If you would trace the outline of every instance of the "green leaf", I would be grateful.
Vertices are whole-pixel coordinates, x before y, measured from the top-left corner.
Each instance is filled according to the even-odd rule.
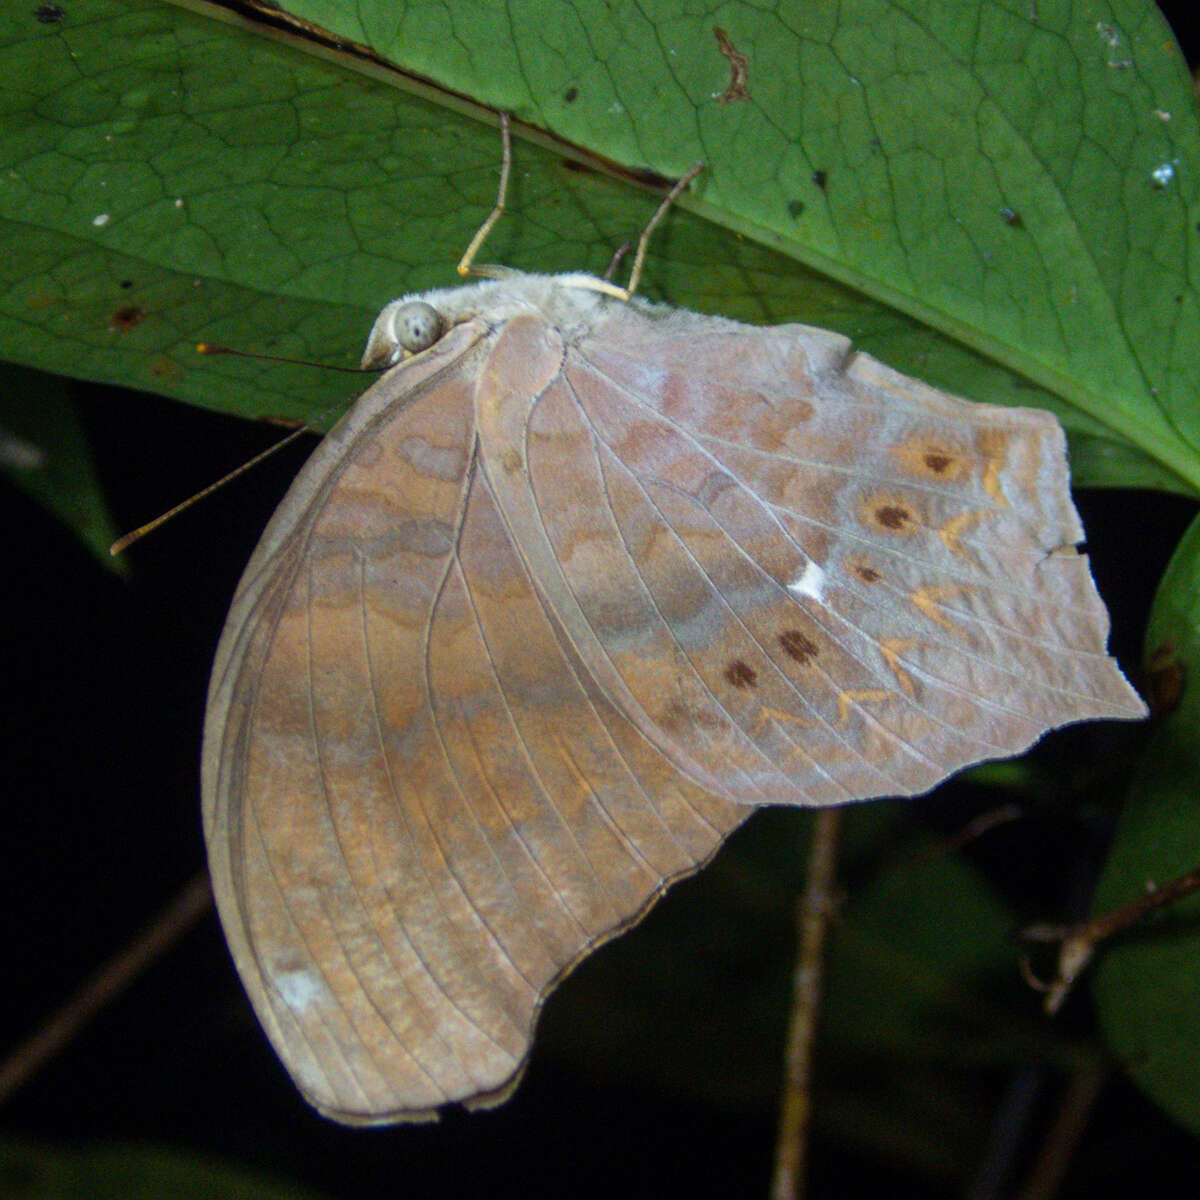
[[[90,451],[70,385],[64,378],[0,364],[0,469],[10,480],[75,530],[105,568],[121,570],[121,561],[108,553],[116,534],[92,465]]]
[[[719,21],[747,62],[747,100],[721,103],[730,75],[707,10],[682,13],[673,1],[546,6],[534,0],[504,4],[417,2],[398,10],[387,0],[287,0],[286,11],[366,46],[380,57],[619,162],[677,176],[696,159],[706,163],[706,183],[698,209],[706,218],[761,241],[979,350],[1051,391],[1196,482],[1200,425],[1193,401],[1200,384],[1200,307],[1194,285],[1198,131],[1194,94],[1182,56],[1155,6],[1149,2],[1029,4],[859,0],[807,4],[793,13],[744,3],[721,6]]]
[[[326,426],[362,386],[300,367],[195,355],[197,340],[352,365],[376,311],[397,293],[453,282],[453,265],[493,201],[499,154],[491,108],[509,108],[519,120],[511,213],[489,242],[488,257],[530,270],[604,270],[614,248],[637,233],[654,205],[636,186],[647,170],[671,177],[701,159],[706,173],[654,241],[644,292],[676,304],[755,321],[801,320],[839,330],[896,367],[978,400],[1052,406],[1080,434],[1072,451],[1078,480],[1198,490],[1196,188],[1200,141],[1188,74],[1167,28],[1151,3],[1039,4],[1035,23],[1025,2],[956,4],[816,0],[791,13],[735,2],[721,6],[721,26],[747,62],[747,99],[720,102],[731,77],[710,17],[680,12],[674,2],[394,4],[389,0],[287,4],[296,34],[251,25],[208,3],[179,8],[160,0],[76,0],[54,24],[37,21],[33,5],[0,12],[0,356],[48,371],[114,382],[241,414],[293,416]]]
[[[1196,792],[1197,762],[1200,757],[1200,573],[1200,519],[1190,527],[1165,574],[1155,602],[1146,639],[1146,657],[1163,702],[1177,705],[1165,712],[1130,785],[1129,798],[1093,906],[1100,913],[1137,899],[1149,884],[1162,885],[1200,865],[1200,804]],[[1200,895],[1159,911],[1123,937],[1101,957],[1093,982],[1108,1039],[1119,1060],[1143,1089],[1179,1121],[1200,1134],[1200,1022],[1197,1018],[1197,998],[1200,994]]]

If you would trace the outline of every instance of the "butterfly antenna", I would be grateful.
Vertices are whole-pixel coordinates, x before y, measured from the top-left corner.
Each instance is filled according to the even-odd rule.
[[[502,140],[502,160],[497,199],[493,208],[470,242],[457,267],[458,274],[464,277],[473,275],[493,278],[507,273],[503,268],[489,265],[475,266],[474,259],[493,228],[505,211],[505,202],[508,188],[512,156],[509,113],[501,111],[499,117]]]
[[[628,283],[624,289],[624,299],[631,299],[636,292],[639,283],[650,238],[670,208],[691,183],[704,169],[703,162],[697,162],[679,179],[665,197],[643,230],[638,241]]]
[[[216,481],[212,483],[157,517],[118,539],[110,548],[110,555],[115,556],[123,552],[127,547],[161,526],[180,513],[241,475],[298,438],[301,434],[312,431],[307,424],[299,426],[285,437]]]
[[[359,366],[353,367],[311,360],[232,348],[218,343],[201,342],[196,345],[196,353],[207,356],[229,356],[271,362],[320,368],[324,370],[337,371],[354,374],[374,373]]]

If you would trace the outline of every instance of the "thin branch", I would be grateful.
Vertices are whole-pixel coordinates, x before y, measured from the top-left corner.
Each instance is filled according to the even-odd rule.
[[[1015,1200],[1052,1200],[1056,1196],[1092,1113],[1111,1071],[1108,1063],[1099,1062],[1086,1065],[1074,1073],[1064,1091],[1055,1119],[1045,1138],[1027,1179]]]
[[[955,853],[976,841],[996,827],[1021,819],[1025,815],[1020,805],[1009,803],[994,807],[978,815],[964,826],[955,834],[945,839],[937,848],[942,854],[949,855]]]
[[[114,1000],[150,965],[177,942],[211,908],[212,896],[207,874],[201,871],[178,894],[128,946],[97,971],[79,990],[28,1039],[14,1049],[0,1066],[0,1102],[6,1099],[33,1076],[46,1062],[65,1047],[93,1017]]]
[[[785,1075],[771,1194],[772,1200],[800,1200],[805,1195],[808,1136],[812,1110],[811,1079],[814,1046],[824,979],[824,952],[830,921],[838,903],[835,894],[836,863],[842,816],[839,808],[824,808],[815,812],[809,856],[806,890],[797,904],[799,946],[792,987],[792,1007],[785,1051]]]
[[[1046,993],[1045,1010],[1051,1015],[1058,1011],[1074,983],[1090,962],[1097,948],[1105,941],[1129,928],[1152,911],[1200,890],[1200,868],[1195,868],[1161,887],[1151,887],[1145,894],[1113,910],[1071,926],[1035,925],[1023,931],[1022,936],[1031,941],[1060,943],[1059,957],[1055,979],[1042,984],[1033,979],[1027,960],[1021,966],[1028,982]]]

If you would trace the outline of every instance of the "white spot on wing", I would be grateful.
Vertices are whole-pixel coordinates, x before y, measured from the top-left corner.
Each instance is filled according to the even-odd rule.
[[[324,994],[324,984],[308,970],[292,970],[281,972],[273,980],[275,988],[288,1007],[298,1014],[304,1014]]]
[[[803,570],[788,586],[788,590],[797,596],[806,596],[820,603],[824,602],[823,595],[826,573],[816,562],[809,561]]]

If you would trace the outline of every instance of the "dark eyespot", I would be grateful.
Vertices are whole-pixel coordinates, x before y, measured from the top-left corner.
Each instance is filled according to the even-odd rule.
[[[798,630],[785,630],[779,637],[779,641],[782,648],[791,658],[802,665],[807,665],[819,654],[819,647],[813,640]]]
[[[757,674],[751,666],[741,659],[730,661],[725,670],[725,678],[732,685],[739,688],[752,687],[756,686],[757,680]]]
[[[401,306],[393,316],[393,323],[396,340],[403,349],[414,354],[429,348],[438,341],[443,332],[443,321],[441,315],[430,305],[422,301],[411,301]]]
[[[879,507],[875,512],[875,517],[880,526],[889,530],[898,532],[904,530],[912,520],[911,515],[905,508],[897,505],[885,505]]]

